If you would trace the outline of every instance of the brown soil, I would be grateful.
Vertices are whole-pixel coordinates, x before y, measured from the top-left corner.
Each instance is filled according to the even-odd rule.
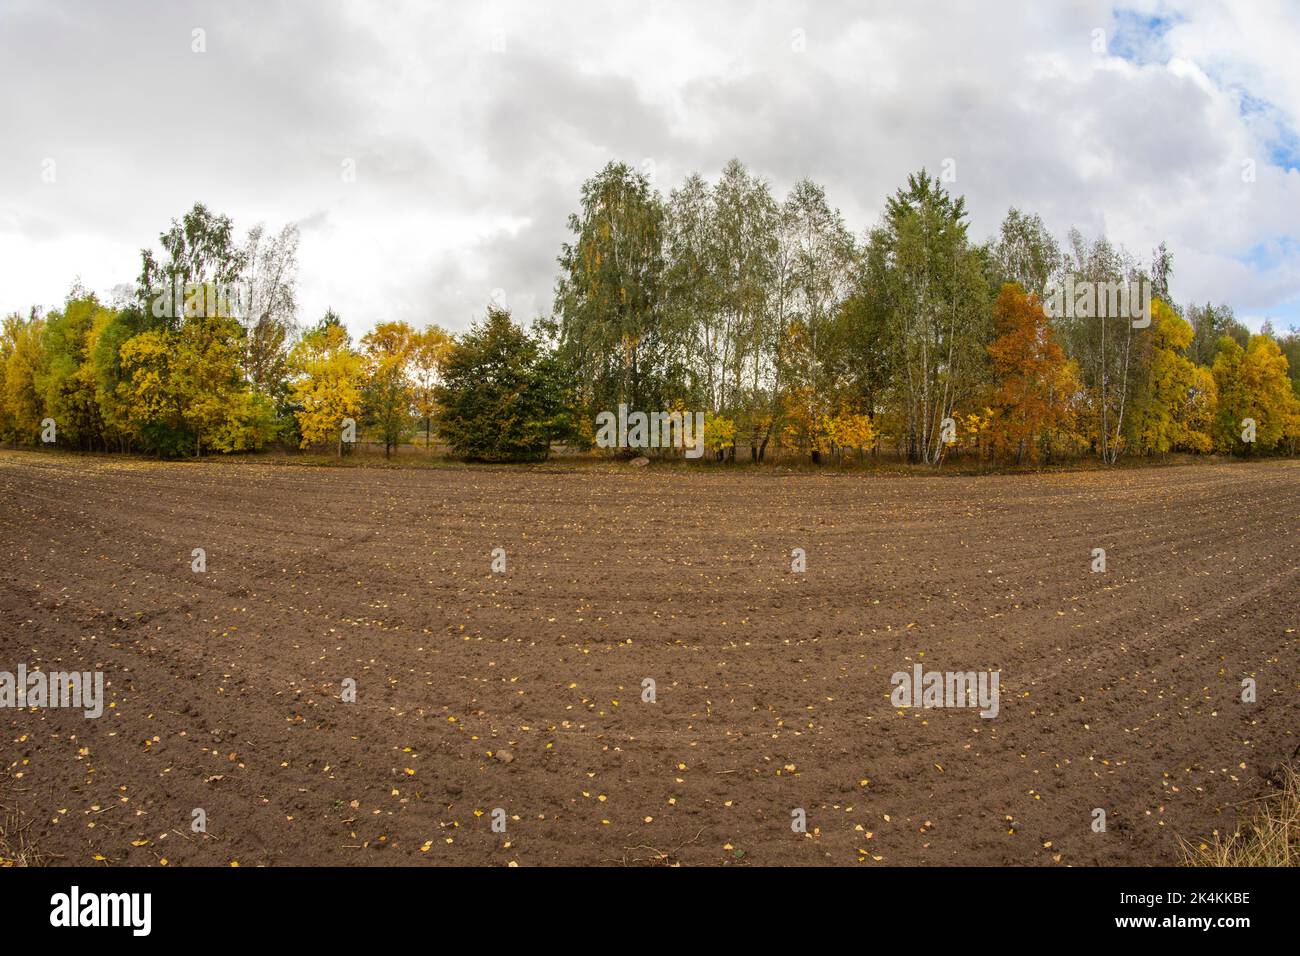
[[[6,451],[0,457],[0,669],[104,670],[109,707],[98,721],[66,709],[0,710],[0,804],[21,811],[31,844],[52,864],[363,864],[1157,864],[1179,860],[1178,841],[1231,827],[1268,772],[1300,744],[1297,586],[1300,582],[1300,463],[1287,461],[995,477],[885,477],[649,468],[405,469],[278,467],[241,462],[159,463]],[[971,709],[894,709],[889,676],[918,662],[933,670],[1000,670],[1001,714],[986,721]],[[1092,547],[1107,549],[1108,572],[1091,573]],[[192,809],[207,811],[208,834],[190,832]],[[191,549],[206,548],[208,572],[191,572]],[[791,832],[791,809],[806,810],[808,834]],[[807,573],[791,573],[791,549],[806,549]],[[1258,703],[1240,702],[1246,676],[1258,681]],[[507,573],[491,572],[493,548],[506,548]],[[640,701],[644,677],[657,681],[657,703]],[[1094,807],[1108,811],[1107,833],[1091,831]],[[356,703],[339,699],[344,677],[357,681]],[[509,816],[505,835],[489,826],[496,807]]]

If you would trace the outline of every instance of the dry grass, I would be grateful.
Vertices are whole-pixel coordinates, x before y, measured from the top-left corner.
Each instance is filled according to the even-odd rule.
[[[42,855],[29,841],[28,834],[30,823],[24,824],[20,815],[16,809],[0,806],[0,867],[8,867],[43,866],[45,861]]]
[[[1193,844],[1182,841],[1185,865],[1221,867],[1300,867],[1300,772],[1295,764],[1284,764],[1271,780],[1274,790],[1257,799],[1251,811],[1244,815],[1235,832],[1225,837],[1216,831],[1211,840]]]

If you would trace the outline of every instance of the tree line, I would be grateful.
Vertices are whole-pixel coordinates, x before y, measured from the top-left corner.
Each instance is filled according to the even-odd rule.
[[[1071,231],[1062,247],[1037,216],[1011,208],[992,239],[971,239],[965,202],[922,169],[886,200],[880,222],[858,239],[818,185],[805,179],[779,200],[767,182],[733,159],[714,183],[694,174],[664,196],[631,166],[613,161],[584,184],[559,255],[554,308],[525,328],[494,306],[464,333],[381,321],[356,342],[334,312],[305,327],[296,314],[297,231],[291,226],[271,235],[259,225],[240,238],[230,220],[198,204],[160,235],[161,252],[144,249],[134,290],[110,304],[76,286],[58,311],[8,315],[0,329],[0,440],[34,445],[55,432],[60,445],[170,455],[255,451],[273,443],[347,451],[350,427],[392,452],[407,442],[444,443],[469,460],[543,459],[555,443],[591,448],[598,414],[618,408],[706,412],[704,442],[714,458],[763,460],[774,452],[816,461],[882,454],[933,465],[954,454],[1013,464],[1168,453],[1294,454],[1300,444],[1300,334],[1266,328],[1252,335],[1226,304],[1176,304],[1168,293],[1173,259],[1162,243],[1145,263],[1105,239]],[[1126,285],[1147,289],[1151,305],[1143,317],[1072,291]]]

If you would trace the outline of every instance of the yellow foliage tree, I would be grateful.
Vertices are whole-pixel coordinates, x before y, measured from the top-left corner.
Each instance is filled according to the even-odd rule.
[[[737,428],[734,420],[715,413],[710,413],[705,416],[704,435],[704,441],[706,448],[714,449],[720,459],[727,449],[734,447],[735,443]]]
[[[185,402],[174,367],[178,350],[176,334],[163,329],[154,329],[135,335],[122,344],[119,355],[123,376],[115,391],[123,411],[133,430],[138,433],[150,428],[163,428],[179,433],[183,428]]]
[[[958,420],[957,445],[962,451],[974,454],[977,459],[991,458],[993,450],[992,433],[995,413],[991,407],[985,406],[981,411],[966,414]]]
[[[1067,456],[1086,450],[1090,443],[1088,421],[1087,392],[1078,363],[1070,359],[1059,371],[1053,389],[1058,412],[1054,427],[1046,435],[1046,446],[1052,455]]]
[[[443,365],[453,343],[450,334],[437,325],[430,325],[423,330],[414,334],[409,363],[414,408],[418,417],[423,420],[425,428],[425,447],[430,447],[433,420],[437,412],[436,389],[440,382]]]
[[[876,441],[876,433],[870,416],[848,410],[842,410],[833,415],[822,416],[819,432],[825,439],[830,449],[842,460],[843,450],[855,450],[860,452],[870,449]]]
[[[1144,379],[1134,396],[1128,424],[1131,448],[1144,453],[1164,453],[1175,449],[1201,451],[1208,450],[1211,443],[1208,431],[1204,431],[1207,409],[1212,419],[1213,411],[1206,408],[1214,394],[1208,387],[1205,377],[1186,353],[1194,337],[1192,326],[1179,316],[1163,301],[1157,299],[1152,302],[1152,323],[1148,332],[1149,344],[1146,350]]]
[[[362,399],[367,421],[384,441],[387,458],[409,434],[414,404],[414,391],[410,376],[410,362],[415,346],[415,332],[405,322],[387,322],[379,324],[361,340],[365,365]]]
[[[347,331],[339,325],[327,325],[304,336],[295,346],[290,355],[290,364],[297,376],[291,387],[292,397],[300,407],[296,414],[301,436],[301,448],[329,441],[336,442],[339,456],[343,451],[343,427],[345,419],[356,419],[360,414],[364,364],[362,357],[352,349]]]
[[[1300,413],[1288,374],[1288,360],[1272,337],[1261,334],[1250,337],[1246,350],[1226,336],[1221,342],[1211,371],[1218,390],[1219,402],[1214,431],[1214,444],[1221,451],[1270,451],[1281,442],[1294,438],[1300,426],[1295,422]],[[1253,433],[1253,442],[1243,437]]]
[[[23,443],[34,443],[38,440],[44,408],[38,384],[44,365],[41,345],[44,322],[38,318],[24,320],[15,314],[5,319],[0,334],[0,359],[3,363],[0,376],[3,386],[0,403],[3,408],[3,423],[5,436]]]

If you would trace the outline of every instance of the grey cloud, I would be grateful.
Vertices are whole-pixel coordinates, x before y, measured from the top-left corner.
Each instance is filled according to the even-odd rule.
[[[303,232],[300,302],[309,321],[331,304],[360,331],[380,317],[465,326],[501,287],[521,319],[550,307],[559,249],[582,182],[610,159],[653,161],[663,193],[693,170],[712,176],[734,155],[784,193],[801,176],[816,178],[859,236],[910,171],[954,158],[977,238],[991,234],[1010,204],[1040,213],[1055,232],[1109,230],[1138,256],[1163,238],[1175,249],[1175,293],[1200,299],[1239,294],[1265,310],[1298,295],[1300,264],[1286,257],[1264,276],[1239,258],[1273,236],[1295,237],[1300,214],[1300,178],[1267,165],[1266,140],[1300,116],[1293,80],[1247,46],[1231,47],[1224,8],[1179,0],[1182,22],[1160,49],[1183,63],[1127,64],[1090,51],[1093,29],[1115,30],[1110,2],[1015,6],[1001,12],[937,2],[869,7],[846,3],[535,5],[396,7],[374,3],[26,3],[0,0],[0,126],[7,134],[0,160],[0,249],[13,265],[0,280],[0,310],[61,299],[73,274],[104,290],[136,274],[138,250],[197,199],[232,216],[239,227],[298,221]],[[1265,113],[1241,117],[1233,90],[1257,79],[1271,104]],[[1300,36],[1296,16],[1281,11],[1250,42]],[[1246,187],[1238,176],[1242,151],[1258,153],[1259,181]],[[1207,80],[1187,65],[1211,47],[1216,70]],[[494,54],[488,41],[498,25],[506,30],[507,50]],[[57,184],[39,179],[44,158],[58,161]],[[190,52],[194,28],[206,30],[207,53]],[[356,183],[343,182],[341,163],[356,161]],[[806,53],[790,48],[795,29],[805,31]]]

